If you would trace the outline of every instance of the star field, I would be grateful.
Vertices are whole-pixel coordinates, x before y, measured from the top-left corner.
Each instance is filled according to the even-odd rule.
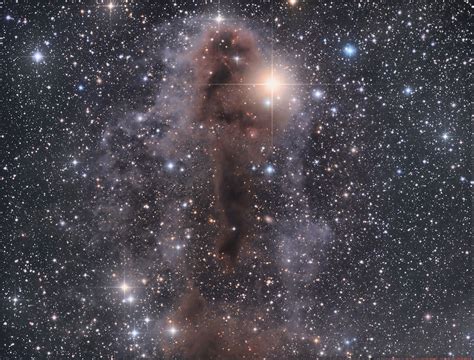
[[[472,226],[471,130],[468,5],[462,2],[447,2],[321,1],[300,0],[238,1],[185,0],[173,2],[7,2],[3,7],[4,55],[0,190],[1,194],[1,359],[295,359],[472,356],[471,230]]]

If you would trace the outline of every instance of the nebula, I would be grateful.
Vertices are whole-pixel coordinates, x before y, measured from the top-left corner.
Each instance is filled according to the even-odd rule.
[[[346,358],[470,357],[474,337],[471,318],[472,218],[471,110],[469,73],[468,8],[465,1],[389,1],[225,0],[135,1],[3,1],[5,110],[0,131],[1,247],[2,327],[0,359],[304,360]]]
[[[266,159],[270,146],[272,127],[272,116],[269,109],[265,109],[260,101],[256,79],[259,70],[262,66],[262,59],[255,37],[247,30],[226,28],[207,33],[204,37],[203,44],[195,55],[194,70],[196,77],[196,105],[197,112],[194,121],[205,125],[209,131],[210,138],[208,151],[213,160],[215,169],[214,189],[221,233],[216,242],[217,251],[229,261],[231,265],[235,265],[241,248],[248,242],[251,235],[255,216],[252,207],[252,200],[255,190],[250,173],[251,164],[259,163]]]
[[[261,80],[264,72],[264,58],[257,44],[257,39],[250,31],[239,28],[223,28],[204,33],[199,47],[191,56],[191,64],[194,80],[191,122],[195,125],[204,127],[206,135],[200,139],[212,165],[213,209],[209,209],[209,214],[217,214],[217,235],[208,237],[204,241],[212,241],[216,252],[224,267],[208,267],[204,269],[198,264],[188,267],[189,284],[179,303],[176,311],[169,316],[169,321],[180,329],[179,338],[165,350],[171,356],[179,355],[186,359],[255,359],[268,356],[280,345],[285,332],[278,324],[268,324],[256,334],[253,330],[256,318],[262,317],[257,308],[248,304],[243,312],[241,301],[231,296],[216,299],[206,285],[196,279],[198,272],[204,272],[207,276],[227,282],[237,278],[243,268],[241,260],[246,248],[250,249],[258,231],[255,201],[262,190],[252,170],[252,166],[262,164],[269,159],[274,134],[279,131],[285,112],[274,115],[269,107],[265,107],[263,100],[269,91]]]
[[[224,309],[229,313],[238,313],[238,304],[226,304],[225,308],[221,306],[210,306],[195,288],[182,297],[178,310],[172,322],[181,329],[178,338],[171,346],[165,345],[165,352],[173,358],[178,355],[187,360],[212,360],[225,359],[229,360],[273,358],[272,354],[277,352],[287,332],[278,326],[261,329],[257,333],[253,330],[255,325],[252,318],[260,315],[255,309],[249,309],[239,317],[225,315]]]

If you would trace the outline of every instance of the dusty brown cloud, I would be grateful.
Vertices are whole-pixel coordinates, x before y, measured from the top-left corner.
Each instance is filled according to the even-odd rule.
[[[215,166],[214,189],[219,216],[220,235],[216,241],[217,251],[234,266],[242,246],[251,239],[254,225],[254,214],[251,200],[256,190],[250,174],[251,163],[261,163],[267,156],[270,148],[271,124],[271,112],[264,108],[259,100],[258,89],[259,85],[254,85],[258,80],[258,72],[262,65],[262,59],[255,38],[249,31],[227,28],[207,33],[202,44],[195,56],[194,66],[197,93],[195,97],[197,113],[194,120],[206,126],[209,132],[209,150]]]

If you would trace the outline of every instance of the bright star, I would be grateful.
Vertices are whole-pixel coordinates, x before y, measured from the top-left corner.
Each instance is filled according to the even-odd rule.
[[[264,84],[268,91],[274,92],[280,87],[280,83],[277,78],[273,77],[275,76],[270,76],[265,82]]]
[[[313,94],[312,92],[314,98],[319,99],[321,99],[323,96],[323,92],[321,91],[322,90],[317,89],[313,90]]]
[[[272,165],[268,165],[265,169],[265,173],[267,173],[269,175],[273,174],[275,171],[274,167]]]
[[[357,50],[353,45],[349,44],[348,44],[344,47],[343,51],[346,56],[351,57],[355,55]]]
[[[42,61],[43,59],[43,54],[38,51],[36,51],[33,55],[33,57],[32,55],[34,61],[37,62],[37,63]]]
[[[124,293],[125,292],[128,291],[130,288],[128,284],[124,282],[125,283],[122,283],[120,287]]]

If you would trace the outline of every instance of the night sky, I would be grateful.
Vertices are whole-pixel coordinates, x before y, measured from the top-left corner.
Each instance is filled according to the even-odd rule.
[[[0,159],[1,307],[0,359],[251,359],[382,358],[386,356],[468,356],[472,354],[471,218],[472,211],[469,5],[462,1],[337,1],[289,0],[223,1],[199,0],[120,2],[7,1],[3,8],[2,84],[3,88]]]

